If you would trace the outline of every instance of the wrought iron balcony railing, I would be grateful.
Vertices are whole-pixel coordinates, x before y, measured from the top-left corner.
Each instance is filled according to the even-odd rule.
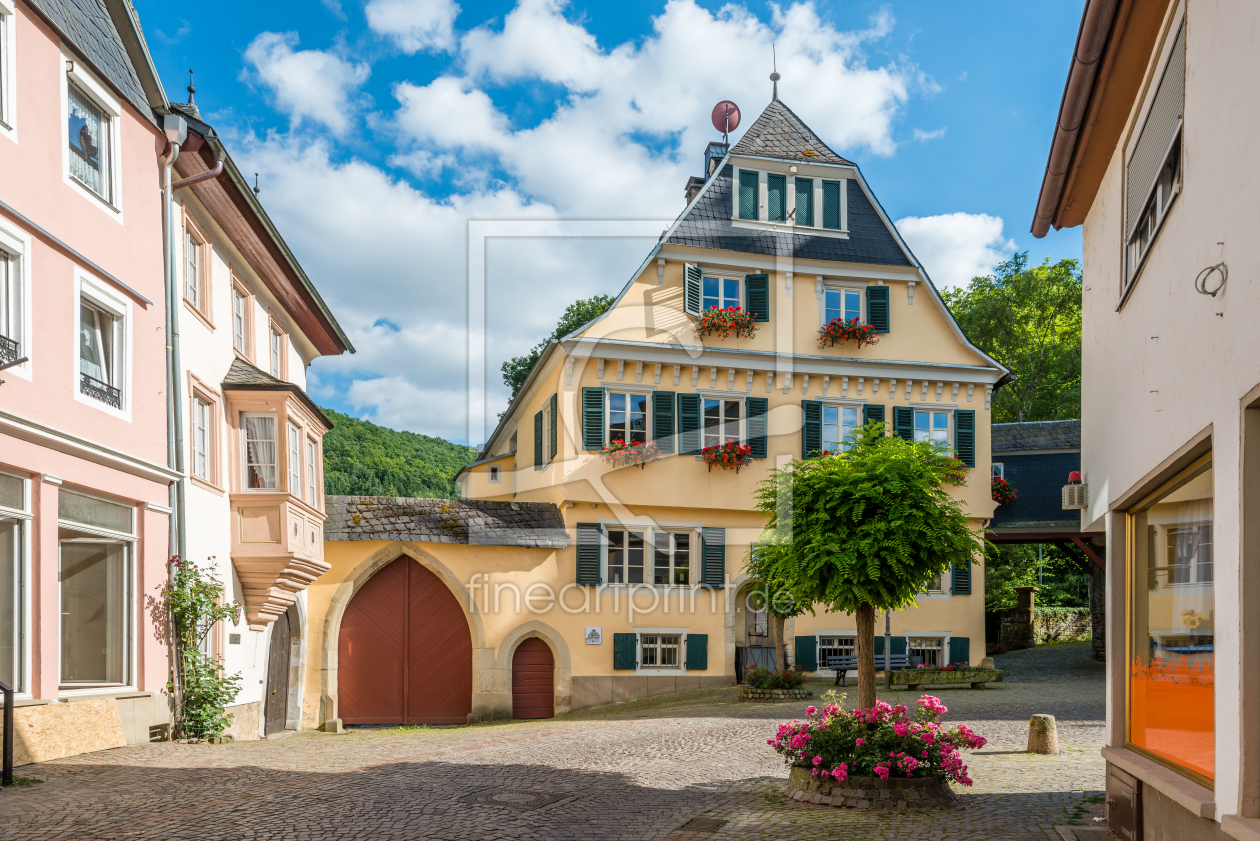
[[[89,396],[117,409],[122,409],[122,391],[96,379],[86,374],[81,374],[80,390],[82,394]]]
[[[17,341],[0,334],[0,364],[12,362],[19,358],[19,345]]]

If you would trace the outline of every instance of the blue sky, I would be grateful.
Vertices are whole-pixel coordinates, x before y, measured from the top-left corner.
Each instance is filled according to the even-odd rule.
[[[245,3],[228,0],[209,8],[135,0],[150,47],[170,98],[182,101],[189,67],[196,70],[197,103],[245,172],[260,172],[261,200],[361,352],[314,363],[309,389],[321,403],[388,425],[460,440],[467,436],[467,224],[470,219],[672,219],[681,209],[685,177],[700,172],[711,106],[728,97],[741,105],[748,126],[770,98],[771,42],[778,48],[780,95],[831,147],[860,164],[871,186],[939,286],[961,283],[1019,249],[1040,259],[1081,256],[1079,228],[1035,240],[1028,230],[1083,3],[893,2],[802,3],[620,2],[393,0]],[[486,372],[489,424],[507,399],[497,371],[501,360],[529,349],[574,298],[620,289],[651,246],[651,239],[531,239],[492,240],[486,254]]]

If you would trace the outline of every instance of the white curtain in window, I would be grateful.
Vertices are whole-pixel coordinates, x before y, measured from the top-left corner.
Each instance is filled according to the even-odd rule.
[[[114,386],[113,377],[114,319],[109,315],[86,304],[81,304],[80,343],[80,352],[81,372],[99,381]]]
[[[127,660],[128,614],[127,545],[120,542],[85,539],[61,542],[61,680],[63,684],[125,684],[128,680]]]
[[[68,84],[69,119],[68,124],[70,154],[69,158],[70,174],[94,192],[109,200],[109,181],[107,173],[108,147],[108,121],[103,111],[85,94],[73,84]]]
[[[243,420],[246,437],[246,487],[253,489],[276,489],[278,477],[277,472],[277,455],[276,422],[274,418],[263,416],[246,416]]]

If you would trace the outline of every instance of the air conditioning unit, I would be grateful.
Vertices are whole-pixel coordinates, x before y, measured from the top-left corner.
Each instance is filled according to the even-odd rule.
[[[1081,482],[1081,475],[1079,471],[1072,471],[1069,475],[1069,483],[1062,488],[1062,507],[1065,510],[1088,508],[1088,499],[1087,486]]]

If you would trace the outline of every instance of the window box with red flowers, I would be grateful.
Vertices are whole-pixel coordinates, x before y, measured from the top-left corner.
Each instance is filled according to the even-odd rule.
[[[714,307],[703,311],[697,320],[694,329],[698,337],[719,336],[724,339],[734,335],[738,338],[754,338],[757,328],[752,314],[737,307],[722,309]]]
[[[1018,498],[1016,491],[1005,479],[995,476],[992,480],[992,499],[1000,505],[1007,504],[1014,501]]]
[[[634,442],[628,444],[620,438],[606,444],[600,452],[600,456],[606,463],[615,468],[634,466],[642,467],[648,462],[660,458],[661,453],[655,442],[649,441],[644,443]]]
[[[856,341],[859,349],[865,345],[873,345],[877,343],[876,329],[873,325],[861,323],[857,317],[848,321],[838,318],[832,320],[822,327],[819,332],[819,348],[826,348],[852,341]]]
[[[701,452],[701,457],[708,465],[710,473],[714,465],[723,469],[734,469],[737,474],[741,467],[751,464],[753,459],[751,445],[742,445],[735,441],[729,441],[722,444],[704,448]]]

